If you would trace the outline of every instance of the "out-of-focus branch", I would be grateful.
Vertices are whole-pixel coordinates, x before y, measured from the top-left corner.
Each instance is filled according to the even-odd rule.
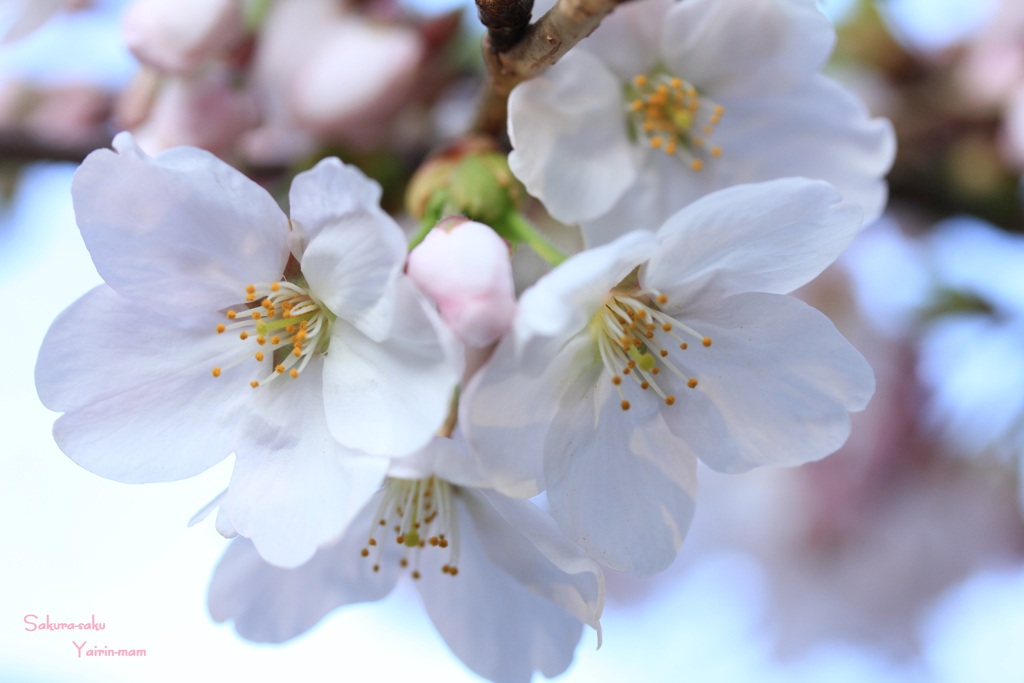
[[[93,150],[103,147],[109,147],[111,143],[111,136],[105,132],[99,133],[87,140],[65,141],[57,141],[32,135],[23,131],[0,131],[0,160],[15,162],[54,161],[64,161],[81,162]]]
[[[482,24],[488,29],[487,38],[492,50],[500,52],[512,48],[520,39],[529,25],[534,0],[477,0],[478,16]]]
[[[510,32],[515,33],[514,22],[495,22],[503,31],[496,34],[492,29],[484,39],[483,51],[489,77],[473,128],[474,132],[498,137],[505,129],[508,95],[517,84],[539,73],[556,62],[570,49],[596,29],[605,16],[626,0],[558,0],[557,4],[535,23],[522,29],[519,39],[507,47],[501,47]],[[486,13],[488,17],[521,17],[521,7],[531,0],[477,0],[482,22]]]

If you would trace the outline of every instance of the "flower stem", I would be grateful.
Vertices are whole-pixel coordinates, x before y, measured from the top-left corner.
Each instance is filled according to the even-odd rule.
[[[526,244],[543,259],[552,266],[556,266],[566,260],[567,255],[553,244],[527,220],[516,212],[508,212],[504,218],[501,226],[497,226],[500,233],[512,239]]]
[[[418,228],[409,239],[409,251],[411,251],[422,242],[425,237],[438,223],[449,196],[447,191],[442,190],[437,192],[431,197],[426,206]]]

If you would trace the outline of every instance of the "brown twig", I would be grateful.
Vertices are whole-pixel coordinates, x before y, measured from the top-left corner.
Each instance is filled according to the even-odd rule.
[[[474,123],[473,132],[494,136],[500,136],[505,129],[508,96],[515,86],[557,62],[570,49],[595,30],[602,20],[620,4],[627,0],[558,0],[557,4],[535,23],[526,27],[518,41],[504,49],[499,48],[491,34],[486,35],[483,42],[483,56],[490,77]],[[503,0],[478,0],[478,7],[486,6],[491,13],[493,6]],[[504,0],[513,4],[517,0]]]

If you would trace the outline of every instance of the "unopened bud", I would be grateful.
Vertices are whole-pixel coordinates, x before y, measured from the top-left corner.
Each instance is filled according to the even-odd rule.
[[[480,223],[453,217],[440,222],[409,255],[407,273],[420,289],[436,303],[442,316],[463,342],[472,347],[486,346],[501,337],[510,327],[516,309],[509,248],[506,242],[489,227]]]
[[[440,215],[458,214],[486,224],[499,223],[509,211],[516,211],[525,198],[525,190],[509,169],[505,155],[497,151],[489,140],[471,137],[427,160],[413,177],[406,195],[406,209],[414,218],[422,219],[434,199],[443,196],[443,205],[439,206]]]

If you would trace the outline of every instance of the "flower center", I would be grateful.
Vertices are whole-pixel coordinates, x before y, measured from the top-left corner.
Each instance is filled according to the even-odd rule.
[[[625,88],[627,115],[634,138],[645,141],[651,148],[682,160],[695,171],[701,171],[709,157],[719,158],[723,151],[709,140],[724,113],[724,107],[702,96],[693,85],[680,78],[656,69],[653,73],[637,75]]]
[[[603,306],[591,320],[590,328],[596,340],[601,359],[620,397],[622,411],[632,407],[623,387],[624,379],[631,380],[643,391],[651,390],[669,406],[676,405],[677,399],[671,388],[681,380],[688,389],[696,389],[699,380],[681,370],[682,361],[678,354],[690,348],[686,338],[696,339],[705,348],[711,346],[712,340],[661,311],[660,307],[667,303],[668,296],[651,289],[612,290]],[[667,375],[662,375],[662,369],[667,370]]]
[[[223,372],[252,358],[268,371],[262,379],[250,381],[252,388],[267,384],[286,373],[296,379],[316,352],[323,352],[329,339],[329,331],[333,316],[300,285],[285,281],[271,283],[251,284],[246,287],[245,303],[226,312],[226,317],[231,322],[218,324],[216,330],[218,334],[237,333],[240,339],[248,348],[239,358],[226,366],[212,368],[213,377],[220,377]]]
[[[393,538],[405,550],[399,562],[402,568],[413,566],[411,574],[413,579],[421,578],[419,567],[420,552],[428,547],[447,550],[448,560],[442,567],[442,572],[451,576],[458,575],[458,532],[453,497],[453,484],[432,476],[426,479],[410,480],[388,478],[384,486],[384,494],[371,529],[367,545],[359,554],[368,559],[375,548],[373,571],[380,571],[381,541],[393,533]]]

